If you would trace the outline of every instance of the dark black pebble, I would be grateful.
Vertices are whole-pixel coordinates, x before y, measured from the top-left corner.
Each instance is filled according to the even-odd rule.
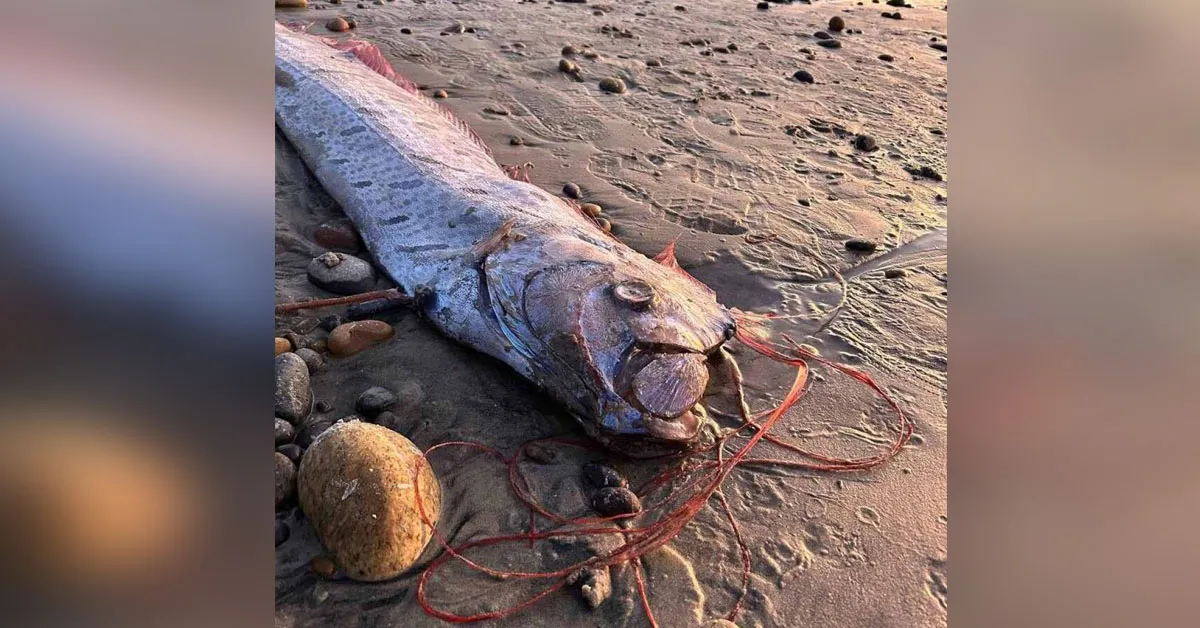
[[[290,442],[295,438],[295,429],[290,423],[280,418],[275,417],[274,433],[275,445],[277,447]]]
[[[412,30],[409,28],[405,27],[400,29],[400,33],[403,34],[412,34]]]
[[[305,449],[310,446],[317,437],[332,426],[336,422],[332,417],[314,415],[302,424],[297,433],[296,442],[300,447]]]
[[[327,413],[332,409],[330,404],[326,401],[322,400],[315,403],[314,409],[318,412],[323,413]]]
[[[810,207],[812,202],[808,199],[798,199],[797,202],[802,206],[806,207]]]
[[[904,7],[906,4],[905,0],[888,0],[887,3],[888,6],[900,7]]]
[[[279,546],[288,540],[290,536],[290,528],[286,523],[280,520],[275,520],[275,547]]]
[[[358,412],[367,418],[372,419],[378,416],[379,414],[395,405],[397,401],[396,395],[386,388],[376,386],[368,389],[361,394],[356,400],[355,407]]]
[[[883,61],[887,62],[891,62],[894,61],[894,57],[892,55],[888,54],[881,54],[878,58]]]
[[[854,144],[855,148],[862,151],[869,152],[876,150],[878,147],[876,141],[870,136],[861,134],[855,137]]]
[[[895,279],[902,278],[906,275],[906,271],[904,269],[894,268],[885,270],[884,276],[888,279]]]
[[[580,187],[574,183],[568,183],[563,186],[563,194],[569,198],[574,199],[579,199],[583,196]]]
[[[276,451],[283,454],[289,458],[294,464],[299,465],[304,450],[298,445],[294,443],[287,443],[276,448]]]
[[[629,482],[617,471],[612,467],[602,463],[591,462],[584,465],[582,471],[582,480],[591,488],[596,489],[610,487],[627,487]]]
[[[606,517],[637,513],[641,511],[640,499],[629,488],[619,487],[606,487],[600,489],[592,496],[591,505],[596,512]]]
[[[815,80],[812,74],[805,70],[799,70],[794,73],[793,78],[798,81],[804,83],[813,84]]]
[[[759,2],[757,5],[757,9],[760,10],[767,10],[770,8],[770,4],[767,2]]]
[[[903,19],[901,12],[897,12],[891,13],[885,12],[881,13],[882,17],[898,20]]]
[[[842,47],[841,41],[834,39],[826,39],[824,40],[819,40],[817,45],[830,49],[835,49]]]
[[[948,52],[948,45],[944,43],[931,43],[930,48],[944,52]]]
[[[877,244],[871,240],[861,239],[852,239],[845,242],[845,248],[850,251],[866,253],[874,252],[877,248]]]
[[[319,324],[320,328],[330,332],[344,322],[343,318],[337,314],[331,314],[320,319]]]

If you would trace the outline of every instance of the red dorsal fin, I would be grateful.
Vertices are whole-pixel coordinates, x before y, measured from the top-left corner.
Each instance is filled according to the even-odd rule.
[[[688,273],[679,265],[675,255],[675,249],[679,236],[667,244],[663,251],[653,258],[655,261],[664,266],[675,271],[703,289],[710,293],[714,293],[711,289]]]

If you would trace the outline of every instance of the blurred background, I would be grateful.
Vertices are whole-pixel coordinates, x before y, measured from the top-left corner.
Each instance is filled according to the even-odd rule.
[[[0,482],[0,602],[11,625],[246,626],[273,623],[271,473],[256,441],[270,439],[273,233],[272,18],[267,2],[111,0],[103,3],[68,1],[5,3],[0,36]],[[1200,625],[1192,599],[1200,542],[1191,532],[1200,504],[1196,386],[1200,381],[1200,247],[1200,77],[1199,9],[1188,3],[1123,0],[961,0],[950,6],[950,147],[952,318],[950,618],[962,626]]]

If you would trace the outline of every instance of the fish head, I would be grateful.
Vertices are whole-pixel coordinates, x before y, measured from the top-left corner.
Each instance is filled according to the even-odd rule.
[[[653,264],[615,264],[605,261],[576,260],[538,271],[526,281],[522,308],[531,334],[546,351],[538,356],[546,376],[537,378],[561,400],[567,400],[591,436],[614,449],[633,455],[655,455],[688,448],[696,443],[706,416],[700,402],[709,383],[709,359],[736,331],[735,321],[730,312],[718,304],[711,291],[678,273]]]

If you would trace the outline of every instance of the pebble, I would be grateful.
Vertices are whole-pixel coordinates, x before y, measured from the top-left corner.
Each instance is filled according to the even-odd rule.
[[[290,537],[290,527],[284,522],[277,519],[275,522],[275,548],[286,542]]]
[[[881,54],[878,58],[883,61],[887,62],[891,62],[894,61],[894,57],[892,55],[888,54]]]
[[[432,535],[432,528],[423,522],[416,503],[414,487],[414,473],[421,488],[422,507],[431,521],[437,521],[440,513],[441,489],[431,466],[426,464],[416,473],[422,452],[411,442],[396,432],[380,426],[357,421],[339,424],[324,434],[306,453],[299,471],[298,488],[300,505],[322,544],[349,578],[364,581],[379,581],[393,578],[411,567],[419,557]]]
[[[600,79],[599,86],[602,91],[618,94],[624,93],[627,89],[623,80],[619,78],[609,77],[609,78]]]
[[[322,415],[315,415],[299,426],[295,443],[303,449],[310,447],[317,438],[335,424],[335,420],[331,417]]]
[[[492,105],[486,106],[483,110],[484,113],[490,113],[496,115],[500,115],[505,116],[510,115],[510,112],[505,108],[501,106]]]
[[[340,17],[337,17],[327,22],[325,26],[329,30],[333,32],[344,32],[350,30],[350,25],[346,20]]]
[[[878,147],[875,139],[868,135],[861,134],[855,137],[854,144],[855,148],[862,151],[867,152],[875,151]]]
[[[383,321],[373,320],[362,320],[343,324],[331,332],[328,339],[328,348],[331,353],[340,356],[348,356],[359,352],[370,346],[393,337],[395,332],[392,326]]]
[[[304,361],[308,368],[310,374],[321,370],[324,366],[324,359],[319,353],[312,349],[308,348],[302,348],[296,351],[296,355],[300,357]]]
[[[608,487],[628,487],[628,482],[620,473],[610,466],[602,463],[591,462],[584,465],[582,469],[582,480],[590,487],[596,489]]]
[[[291,351],[292,347],[291,342],[285,338],[275,337],[275,347],[274,351],[276,356]]]
[[[442,34],[460,34],[466,32],[466,27],[459,23],[454,23],[442,30]]]
[[[599,58],[600,54],[593,50],[585,50],[583,53],[584,58],[590,59],[594,60]]]
[[[906,171],[915,176],[927,178],[936,181],[942,181],[943,179],[942,175],[929,166],[911,167],[906,167]]]
[[[275,507],[279,507],[296,494],[297,467],[288,457],[275,451]]]
[[[824,31],[817,31],[813,33],[813,37],[819,40],[827,40],[832,38],[832,35]]]
[[[606,566],[599,567],[587,567],[574,572],[568,577],[567,584],[571,586],[578,586],[581,596],[590,609],[596,609],[610,597],[612,589],[610,569]]]
[[[284,444],[289,443],[295,438],[295,430],[290,422],[275,416],[274,437],[275,446],[278,447]]]
[[[433,97],[437,99],[443,99],[448,98],[448,93],[444,90],[437,90],[433,93]]]
[[[294,423],[306,417],[311,410],[313,399],[308,368],[304,361],[296,353],[283,353],[275,357],[274,370],[275,378],[274,415]]]
[[[598,490],[593,494],[591,501],[592,508],[601,515],[606,517],[625,514],[637,513],[641,511],[640,499],[629,488],[619,487],[606,487]]]
[[[275,0],[275,8],[308,8],[308,0]]]
[[[351,295],[372,290],[376,281],[375,269],[368,263],[347,253],[328,252],[313,259],[307,267],[308,278],[311,283],[329,292],[342,295]]]
[[[318,226],[314,232],[313,239],[317,244],[326,249],[350,253],[356,253],[363,249],[363,244],[357,231],[349,219],[340,219],[327,222]]]
[[[574,199],[580,199],[582,196],[582,192],[579,186],[574,183],[566,183],[563,187],[563,194],[569,198]]]
[[[333,577],[336,573],[337,569],[333,561],[324,556],[317,556],[310,562],[310,566],[313,572],[320,577],[328,579]]]
[[[757,9],[760,10],[767,10],[771,7],[769,3],[764,1],[765,2],[759,2],[757,5]]]
[[[845,248],[849,251],[868,253],[874,252],[877,248],[877,244],[873,241],[864,239],[850,239],[845,242]]]
[[[320,319],[318,326],[328,332],[330,332],[344,322],[342,318],[339,314],[331,314]]]
[[[824,40],[819,40],[817,45],[830,49],[837,49],[842,47],[841,41],[834,39],[826,39]]]
[[[605,218],[598,218],[596,219],[598,227],[607,233],[612,233],[612,225],[610,221]]]
[[[931,43],[930,48],[944,52],[948,52],[948,45],[944,43]]]
[[[888,13],[890,12],[882,12],[882,17],[898,20],[903,19],[900,12]]]
[[[330,405],[327,401],[322,400],[316,402],[314,406],[315,411],[321,413],[328,413],[332,409]]]
[[[413,31],[409,28],[405,27],[400,29],[400,33],[408,35],[408,34],[412,34]]]
[[[304,450],[298,445],[294,443],[289,443],[277,447],[276,451],[288,457],[294,464],[299,465]]]
[[[828,29],[834,31],[840,31],[844,30],[845,26],[845,22],[843,18],[839,16],[834,16],[829,20]]]
[[[794,73],[793,78],[798,81],[804,83],[813,84],[815,80],[812,74],[805,70],[799,70]]]
[[[906,271],[903,269],[896,268],[894,269],[887,269],[884,274],[885,278],[890,279],[895,279],[902,278],[906,276]]]
[[[562,48],[561,52],[562,56],[566,57],[575,55],[580,53],[579,49],[572,45],[567,45]]]
[[[905,0],[888,0],[887,3],[888,6],[899,7],[904,7],[906,4]]]
[[[389,409],[397,403],[397,399],[396,395],[386,388],[376,386],[368,389],[361,394],[357,399],[355,403],[355,410],[369,419],[374,419],[382,412]]]
[[[594,218],[600,216],[602,209],[599,205],[592,203],[584,203],[580,205],[581,211],[588,216]]]
[[[524,140],[520,137],[515,136],[510,138],[509,144],[515,146],[520,146],[525,145]]]
[[[558,68],[561,72],[573,74],[579,72],[579,68],[576,63],[568,59],[561,59],[558,64]]]

